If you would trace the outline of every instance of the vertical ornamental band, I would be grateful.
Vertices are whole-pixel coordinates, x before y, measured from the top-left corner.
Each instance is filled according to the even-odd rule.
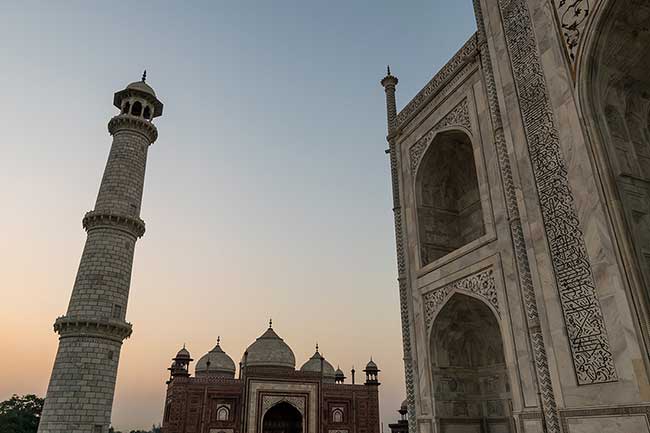
[[[157,130],[151,120],[161,115],[163,106],[143,77],[142,81],[132,83],[114,95],[114,104],[121,112],[110,120],[108,128],[113,140],[94,209],[85,215],[83,222],[87,237],[66,315],[55,320],[54,329],[59,335],[59,344],[39,426],[39,433],[108,433],[119,358],[122,341],[131,335],[132,327],[125,319],[129,293],[135,244],[145,231],[145,224],[140,218],[140,212],[148,147],[157,139]]]
[[[385,88],[387,111],[388,137],[392,187],[394,219],[398,270],[398,279],[400,300],[405,376],[408,412],[409,428],[410,433],[417,433],[415,406],[415,388],[411,344],[410,321],[410,308],[409,304],[404,246],[403,227],[399,186],[399,157],[394,136],[397,115],[395,93],[398,79],[390,73],[389,67],[386,75],[381,81],[381,85]]]

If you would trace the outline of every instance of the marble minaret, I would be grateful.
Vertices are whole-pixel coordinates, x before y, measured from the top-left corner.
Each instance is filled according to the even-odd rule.
[[[157,98],[153,89],[145,83],[146,71],[141,81],[132,83],[114,95],[114,104],[121,112],[109,121],[108,128],[113,140],[94,209],[83,217],[83,226],[87,232],[87,237],[66,315],[55,320],[54,329],[61,337],[45,401],[38,433],[106,433],[109,427],[120,351],[123,340],[131,335],[132,327],[125,319],[128,300],[135,243],[145,232],[145,224],[140,218],[140,212],[148,147],[157,139],[157,130],[151,121],[162,114],[163,105]]]

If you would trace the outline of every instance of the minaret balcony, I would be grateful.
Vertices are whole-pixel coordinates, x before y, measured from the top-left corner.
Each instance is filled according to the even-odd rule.
[[[138,238],[142,237],[145,232],[145,225],[144,221],[137,217],[105,212],[90,211],[85,214],[82,224],[84,228],[88,233],[92,230],[103,228],[110,228],[124,231]]]
[[[120,342],[129,337],[132,332],[132,327],[131,323],[116,319],[82,318],[63,316],[56,319],[54,326],[54,331],[58,333],[61,338],[73,336],[104,338]]]
[[[137,131],[145,136],[149,143],[155,142],[158,136],[158,132],[156,126],[150,121],[140,117],[128,114],[122,114],[112,117],[108,124],[108,130],[111,135],[114,135],[119,132],[124,130],[133,131]]]

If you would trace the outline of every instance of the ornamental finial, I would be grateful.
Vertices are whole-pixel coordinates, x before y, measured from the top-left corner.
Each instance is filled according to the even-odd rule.
[[[218,336],[217,341],[217,345],[220,345],[220,336]]]
[[[270,318],[269,321],[269,328],[272,328],[272,318]]]
[[[320,351],[319,350],[319,346],[317,342],[316,344],[316,352]]]
[[[147,73],[146,69],[145,69],[142,76],[141,80],[142,82],[146,82],[146,79]]]
[[[387,65],[387,75],[389,76],[391,75],[390,66],[391,65]]]

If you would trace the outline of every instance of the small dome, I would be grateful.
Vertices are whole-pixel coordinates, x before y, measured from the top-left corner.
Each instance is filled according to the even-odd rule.
[[[336,377],[343,377],[345,376],[343,371],[339,368],[338,367],[335,373]]]
[[[321,358],[322,356],[319,352],[317,347],[316,351],[312,357],[301,367],[300,371],[305,372],[316,372],[320,373],[321,369]],[[328,361],[323,358],[323,377],[329,379],[335,379],[336,373],[332,365]]]
[[[195,367],[195,374],[197,377],[206,376],[213,376],[234,378],[236,370],[235,364],[231,357],[224,352],[220,346],[220,339],[217,339],[217,345],[212,350],[199,359]]]
[[[155,92],[152,87],[147,84],[143,81],[138,81],[130,83],[127,87],[127,89],[136,90],[144,92],[149,94],[155,97],[156,96]]]
[[[189,358],[191,357],[189,351],[184,347],[181,349],[180,349],[176,355],[176,358]]]
[[[371,358],[366,367],[364,371],[379,371],[377,364]]]
[[[275,332],[270,325],[266,332],[256,339],[247,349],[248,356],[242,357],[242,363],[246,362],[246,367],[255,367],[259,366],[272,367],[282,367],[295,369],[295,355],[291,349]]]
[[[400,410],[401,411],[405,411],[406,413],[408,405],[408,404],[407,400],[404,400],[401,405]]]

